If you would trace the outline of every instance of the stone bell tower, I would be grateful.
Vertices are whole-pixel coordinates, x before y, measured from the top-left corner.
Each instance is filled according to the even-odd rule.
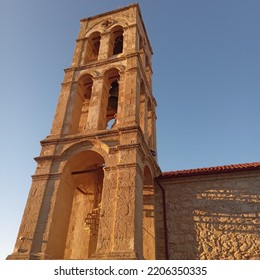
[[[32,178],[32,184],[14,250],[8,259],[156,259],[154,178],[160,173],[156,158],[156,130],[155,126],[156,116],[155,112],[156,102],[152,94],[152,71],[151,60],[152,52],[138,4],[134,4],[123,8],[81,20],[81,25],[71,66],[65,70],[65,75],[50,135],[41,142],[42,147],[40,156],[36,158],[37,166],[35,174]]]

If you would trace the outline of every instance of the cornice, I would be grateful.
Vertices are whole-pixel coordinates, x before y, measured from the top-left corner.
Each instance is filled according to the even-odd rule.
[[[129,5],[118,9],[102,13],[98,14],[97,15],[85,18],[83,18],[79,21],[84,22],[85,22],[89,20],[95,19],[101,17],[107,16],[111,14],[113,14],[124,11],[125,10],[127,10],[131,8],[137,7],[137,8],[140,14],[140,10],[139,5],[138,3],[134,3],[134,4]]]
[[[62,173],[57,173],[55,174],[39,174],[33,175],[31,176],[34,181],[49,180],[55,180],[60,179],[60,178],[62,175]]]
[[[109,65],[112,63],[123,61],[127,60],[126,59],[126,55],[121,54],[119,55],[110,57],[106,59],[100,60],[95,60],[97,61],[87,63],[86,65],[72,66],[64,69],[65,74],[66,73],[74,71],[80,71],[90,69],[95,69],[100,66]]]
[[[70,135],[58,136],[60,138],[52,138],[48,139],[48,138],[45,139],[40,142],[42,146],[62,144],[66,143],[75,142],[86,140],[99,140],[105,137],[117,136],[119,132],[117,129],[111,129],[109,130],[96,130],[95,132],[91,132],[84,134],[77,135],[77,134]]]
[[[43,156],[35,157],[34,160],[38,163],[45,161],[51,161],[59,159],[59,156],[55,155],[51,155],[53,156]]]

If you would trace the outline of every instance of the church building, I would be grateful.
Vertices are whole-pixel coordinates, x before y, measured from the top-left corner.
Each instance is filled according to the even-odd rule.
[[[50,134],[41,143],[41,151],[39,157],[35,158],[37,165],[14,250],[7,258],[21,260],[84,259],[161,259],[260,259],[260,162],[167,172],[162,172],[157,162],[156,127],[156,108],[157,104],[152,92],[152,50],[138,4],[133,4],[113,11],[82,19],[71,66],[65,70],[64,78]]]

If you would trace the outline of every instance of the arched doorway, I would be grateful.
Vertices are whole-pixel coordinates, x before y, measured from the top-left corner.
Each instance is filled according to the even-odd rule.
[[[53,232],[56,238],[51,238],[54,242],[52,250],[61,250],[63,247],[63,259],[88,259],[96,250],[99,225],[99,215],[100,211],[104,172],[103,173],[104,161],[102,156],[96,152],[90,150],[86,150],[73,155],[67,162],[64,167],[57,196],[57,203],[55,207],[55,214],[53,222]]]

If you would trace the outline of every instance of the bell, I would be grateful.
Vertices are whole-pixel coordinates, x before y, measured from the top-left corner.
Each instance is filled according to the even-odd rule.
[[[107,107],[109,111],[115,111],[115,112],[117,111],[118,103],[118,97],[114,96],[110,96],[108,102],[108,107]]]
[[[118,96],[119,86],[118,82],[116,79],[115,81],[111,83],[111,87],[109,91],[109,95],[112,96]]]

